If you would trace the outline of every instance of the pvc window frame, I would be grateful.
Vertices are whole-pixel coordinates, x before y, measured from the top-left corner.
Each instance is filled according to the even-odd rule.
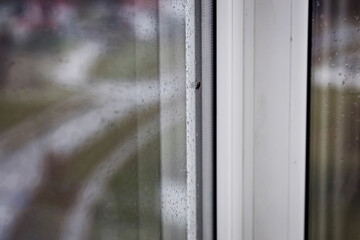
[[[308,26],[309,2],[301,0],[217,0],[216,21],[217,82],[216,86],[217,128],[216,150],[217,224],[217,239],[246,240],[305,240],[305,200],[306,142],[307,80]]]

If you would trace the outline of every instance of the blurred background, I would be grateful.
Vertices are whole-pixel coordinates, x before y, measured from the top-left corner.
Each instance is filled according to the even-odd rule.
[[[0,240],[40,239],[107,239],[186,239],[186,166],[185,73],[185,0],[0,0]]]
[[[355,0],[312,0],[312,26],[311,53],[311,114],[310,137],[310,178],[309,227],[309,239],[316,240],[347,240],[360,239],[360,92],[360,2]]]

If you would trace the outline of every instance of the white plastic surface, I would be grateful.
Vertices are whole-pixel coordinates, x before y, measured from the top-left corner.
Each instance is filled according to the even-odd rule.
[[[307,54],[308,2],[300,0],[242,0],[226,0],[217,2],[217,139],[217,213],[218,239],[249,240],[304,240],[304,227],[306,118]]]

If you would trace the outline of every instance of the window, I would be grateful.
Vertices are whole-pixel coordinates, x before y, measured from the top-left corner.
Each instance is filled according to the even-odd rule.
[[[353,0],[315,0],[311,1],[291,0],[256,1],[252,0],[225,0],[217,3],[217,74],[217,207],[218,239],[265,240],[338,240],[359,238],[360,205],[359,200],[359,114],[360,94],[358,81],[359,71],[360,4]]]
[[[359,189],[359,152],[360,148],[359,141],[359,127],[360,93],[358,85],[359,79],[359,45],[358,41],[360,36],[359,27],[360,4],[356,1],[312,1],[312,36],[311,59],[311,108],[309,176],[309,239],[319,240],[326,239],[357,239],[360,233],[358,225],[360,220]]]
[[[211,1],[159,0],[62,0],[55,1],[37,0],[6,0],[0,2],[0,239],[73,239],[182,239],[200,239],[202,235],[211,237],[213,231],[212,214],[213,205],[212,144],[212,84],[213,78],[211,9]],[[202,162],[203,151],[207,151],[207,159]],[[206,227],[202,226],[203,213],[206,217]],[[203,134],[211,137],[202,139]],[[204,205],[202,199],[208,199]]]

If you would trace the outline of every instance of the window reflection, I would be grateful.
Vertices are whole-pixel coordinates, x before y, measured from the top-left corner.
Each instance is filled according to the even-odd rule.
[[[309,218],[309,238],[315,240],[333,240],[357,239],[360,233],[359,223],[360,219],[360,133],[360,57],[359,53],[360,47],[360,2],[352,0],[315,0],[311,2],[313,6],[312,19],[312,26],[311,111],[310,160],[310,187]]]
[[[186,181],[185,122],[185,0],[144,0],[5,0],[0,2],[0,239],[161,239],[163,235],[170,239],[186,239]],[[163,186],[171,186],[171,190],[162,190]]]

